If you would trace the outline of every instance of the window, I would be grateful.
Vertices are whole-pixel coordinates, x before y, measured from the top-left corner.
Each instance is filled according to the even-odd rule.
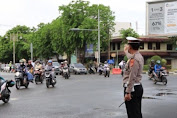
[[[117,43],[117,50],[120,50],[120,43]]]
[[[115,50],[115,43],[112,43],[112,49]]]
[[[156,45],[156,50],[160,50],[160,42],[157,42]]]
[[[173,46],[172,48],[172,44],[167,44],[167,50],[172,50]]]
[[[140,43],[140,49],[142,49],[143,51],[144,47],[144,43]]]
[[[152,50],[152,42],[149,42],[148,45],[148,49],[151,50]]]

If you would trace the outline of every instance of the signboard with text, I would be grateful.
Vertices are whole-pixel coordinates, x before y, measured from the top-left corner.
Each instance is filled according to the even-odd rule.
[[[147,12],[147,33],[148,35],[152,35],[157,34],[157,35],[166,34],[177,34],[177,1],[167,2],[161,1],[163,2],[150,2],[148,3]]]

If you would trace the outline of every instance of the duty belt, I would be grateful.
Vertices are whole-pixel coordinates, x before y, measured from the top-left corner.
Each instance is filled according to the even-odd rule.
[[[134,83],[134,86],[141,85],[141,83]],[[123,86],[123,87],[127,87],[128,84],[124,83]]]

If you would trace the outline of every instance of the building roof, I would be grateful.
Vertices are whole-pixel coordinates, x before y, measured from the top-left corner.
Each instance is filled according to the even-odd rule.
[[[141,41],[144,42],[165,42],[169,41],[169,38],[163,37],[140,37],[139,39],[143,40]],[[120,37],[112,37],[111,43],[112,42],[122,42],[123,39]]]
[[[160,56],[164,57],[162,56],[171,57],[177,57],[177,53],[175,52],[157,52],[153,51],[155,52],[145,51],[140,51],[140,53],[144,56],[152,56],[156,55]],[[121,56],[125,56],[125,55],[124,51],[118,51],[118,55]],[[107,53],[101,53],[101,56],[107,56]],[[114,52],[109,52],[112,53],[116,53],[116,51]]]

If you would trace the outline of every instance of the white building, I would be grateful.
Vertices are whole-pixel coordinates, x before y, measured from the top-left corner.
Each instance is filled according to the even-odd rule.
[[[121,29],[125,29],[132,28],[132,26],[130,22],[115,22],[115,27],[114,25],[115,30],[112,34],[112,37],[115,37],[120,36],[120,31]]]

